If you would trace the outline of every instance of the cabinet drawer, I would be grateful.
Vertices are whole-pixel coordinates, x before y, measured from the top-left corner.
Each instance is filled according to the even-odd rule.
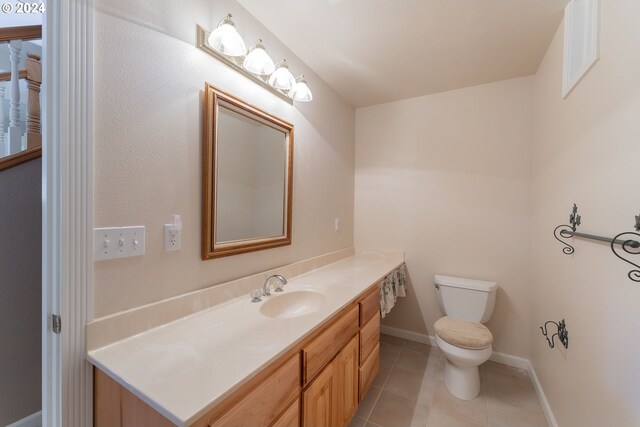
[[[375,347],[373,351],[369,356],[364,362],[361,367],[359,373],[359,397],[360,401],[361,401],[377,375],[379,371],[379,355],[380,347],[379,342]]]
[[[360,327],[364,326],[374,315],[380,311],[380,291],[378,285],[376,285],[375,290],[366,296],[360,303]]]
[[[360,331],[360,357],[359,364],[362,365],[367,358],[378,344],[380,335],[380,315],[378,311]]]
[[[267,426],[271,425],[275,421],[277,416],[287,409],[293,400],[299,397],[300,391],[300,358],[297,353],[274,372],[238,403],[214,422],[209,423],[209,427]]]
[[[358,331],[358,319],[359,307],[356,306],[336,321],[326,330],[303,349],[303,361],[304,383],[309,383],[321,370],[347,343]]]
[[[276,421],[271,427],[299,427],[300,423],[300,401],[298,398]]]

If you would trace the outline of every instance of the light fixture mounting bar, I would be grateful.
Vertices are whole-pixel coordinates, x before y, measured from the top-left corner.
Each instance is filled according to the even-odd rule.
[[[199,25],[196,25],[197,32],[196,47],[202,50],[252,81],[293,106],[293,100],[280,90],[274,88],[261,78],[247,71],[240,65],[234,62],[229,58],[219,53],[209,45],[207,41],[210,33]]]

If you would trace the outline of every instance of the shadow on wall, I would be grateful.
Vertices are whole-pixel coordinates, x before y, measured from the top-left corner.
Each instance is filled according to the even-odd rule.
[[[153,31],[173,37],[186,42],[192,44],[195,39],[195,27],[191,21],[191,15],[188,7],[164,7],[153,2],[149,2],[139,1],[135,2],[121,1],[110,1],[96,0],[94,4],[96,12],[102,13]],[[209,12],[204,17],[203,25],[208,25],[211,20],[211,8],[204,5],[204,3],[200,5],[200,10]],[[156,3],[168,3],[173,0],[164,0]],[[184,10],[184,16],[180,16],[179,11]],[[185,19],[189,20],[188,25]],[[172,3],[178,3],[176,0]],[[199,6],[191,6],[196,8]]]
[[[345,142],[343,135],[344,131],[353,125],[355,118],[355,110],[324,82],[319,78],[292,52],[275,40],[269,30],[251,16],[236,0],[225,0],[212,3],[202,0],[193,2],[189,7],[174,0],[165,0],[158,3],[165,3],[166,7],[159,6],[155,1],[139,1],[135,3],[117,0],[113,1],[96,0],[95,11],[186,43],[202,54],[195,46],[196,34],[196,23],[208,28],[215,26],[224,13],[231,12],[238,22],[242,22],[241,32],[246,43],[258,37],[264,38],[272,58],[286,57],[296,74],[304,74],[316,96],[314,101],[305,104],[296,102],[292,107],[304,116],[320,137],[339,156],[344,152],[343,145],[352,143],[355,138],[355,133]],[[246,79],[246,84],[253,86],[263,95],[270,93]],[[313,123],[333,123],[333,126],[313,127]],[[342,101],[341,108],[336,112],[338,98]],[[344,162],[352,162],[352,152]],[[209,80],[215,85],[217,80],[213,76]],[[198,22],[194,22],[194,16],[201,16]],[[281,117],[282,113],[268,110]],[[241,95],[231,92],[233,96]],[[207,58],[213,61],[218,61],[213,58]],[[280,112],[282,107],[278,106]]]
[[[407,276],[406,297],[401,297],[397,299],[395,307],[385,317],[382,321],[382,325],[387,325],[391,327],[397,327],[394,325],[418,324],[412,319],[405,319],[405,317],[420,314],[422,319],[420,330],[410,331],[421,334],[428,335],[434,335],[426,328],[426,320],[428,317],[423,313],[414,290],[410,269],[407,267]]]
[[[493,335],[494,339],[494,348],[496,342],[500,342],[501,338],[508,327],[509,316],[516,312],[516,308],[513,304],[508,294],[502,287],[498,286],[496,297],[496,307],[490,320],[486,324]]]

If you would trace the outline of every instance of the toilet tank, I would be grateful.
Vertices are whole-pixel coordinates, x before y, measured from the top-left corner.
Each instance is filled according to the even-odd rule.
[[[447,276],[439,275],[435,275],[435,284],[438,304],[441,310],[445,315],[464,320],[481,323],[485,323],[490,319],[495,307],[497,284],[493,282]]]

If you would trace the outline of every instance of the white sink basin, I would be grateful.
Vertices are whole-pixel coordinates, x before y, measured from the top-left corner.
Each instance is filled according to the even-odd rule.
[[[284,291],[281,295],[274,294],[261,306],[260,311],[263,315],[273,318],[293,318],[305,315],[317,310],[325,303],[325,296],[318,292],[306,290],[298,290],[296,291]]]

